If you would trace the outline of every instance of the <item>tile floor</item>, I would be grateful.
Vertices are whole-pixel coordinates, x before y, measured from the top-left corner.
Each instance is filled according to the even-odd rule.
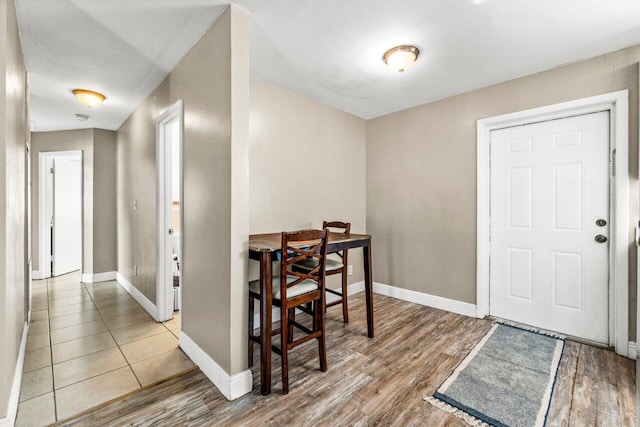
[[[179,320],[177,313],[171,321],[156,323],[137,302],[116,281],[82,285],[76,272],[61,277],[33,282],[32,317],[27,341],[22,383],[16,426],[42,426],[68,417],[115,398],[191,368],[193,364],[178,347]]]

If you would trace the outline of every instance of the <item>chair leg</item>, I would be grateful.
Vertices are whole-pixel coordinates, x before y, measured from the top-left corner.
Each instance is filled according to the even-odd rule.
[[[288,311],[283,301],[283,305],[281,309],[281,364],[282,378],[283,394],[288,394],[289,390],[288,373],[288,354],[289,340],[290,340],[288,332],[289,331],[288,318]]]
[[[312,319],[312,325],[311,330],[313,331],[317,331],[318,329],[318,322],[317,324],[318,318],[317,313],[319,304],[319,300],[318,300],[311,302],[312,314],[313,312]]]
[[[295,308],[292,308],[288,310],[289,314],[288,319],[289,324],[288,325],[289,330],[288,331],[288,336],[290,340],[293,340],[294,332],[294,327],[292,322],[295,321]]]
[[[249,327],[249,336],[252,336],[254,332],[254,324],[253,320],[254,316],[254,299],[249,295],[249,311],[248,309],[249,315],[248,323]],[[253,358],[254,342],[249,337],[248,342],[248,366],[250,369],[253,365]]]
[[[343,319],[344,323],[349,323],[348,308],[348,287],[347,272],[343,269],[341,274],[342,282],[342,301],[343,315]]]
[[[324,299],[321,299],[315,302],[316,309],[315,311],[314,326],[314,330],[318,330],[321,331],[321,335],[318,338],[318,347],[319,353],[320,367],[321,371],[326,372],[327,370],[326,342],[325,337],[325,316],[326,304],[324,304]]]

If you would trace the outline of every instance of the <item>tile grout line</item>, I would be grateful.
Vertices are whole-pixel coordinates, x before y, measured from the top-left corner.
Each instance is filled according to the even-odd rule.
[[[49,349],[49,355],[51,359],[52,390],[54,415],[54,419],[59,422],[58,392],[68,387],[99,376],[105,374],[112,372],[125,367],[128,367],[139,385],[133,391],[138,391],[144,388],[138,376],[133,368],[132,363],[125,355],[120,344],[115,338],[113,331],[129,327],[130,325],[121,326],[120,328],[113,328],[109,326],[105,320],[105,316],[98,306],[97,301],[101,299],[100,295],[97,297],[89,290],[89,286],[79,281],[68,284],[75,286],[80,285],[80,289],[87,293],[89,297],[86,302],[91,301],[92,310],[95,309],[100,319],[106,327],[105,331],[100,332],[66,341],[55,344],[56,345],[62,344],[76,340],[93,336],[103,333],[108,332],[114,342],[115,346],[108,349],[100,350],[56,363],[54,363],[52,334],[53,330],[51,327],[51,308],[56,305],[50,297],[50,293],[57,289],[54,278],[45,279],[47,317],[48,327],[47,334]],[[55,380],[55,366],[70,361],[95,354],[101,351],[114,350],[116,347],[127,364],[117,368],[76,381],[66,385],[57,390]],[[166,324],[166,322],[156,322],[163,326],[158,333],[136,339],[122,344],[125,345],[149,338],[158,335],[164,334],[168,332],[170,336],[175,337],[174,333]],[[135,362],[138,363],[173,352],[175,348],[158,353]],[[83,322],[76,325],[69,325],[62,328],[56,328],[59,330],[85,324],[93,321]],[[120,305],[118,302],[107,306],[108,307]],[[67,285],[63,282],[60,286],[63,288]],[[80,315],[84,312],[78,313],[71,313]],[[114,314],[114,316],[119,316],[122,314]],[[94,293],[96,288],[91,288]]]
[[[111,333],[109,328],[104,319],[101,312],[96,304],[92,294],[89,292],[84,283],[80,282],[80,283],[87,294],[88,294],[91,301],[107,330],[95,334],[89,335],[85,337],[77,338],[78,339],[86,338],[92,336],[99,335],[108,331],[114,340],[116,347],[99,350],[91,353],[86,354],[82,356],[75,357],[58,363],[59,364],[64,363],[84,357],[92,355],[103,351],[110,350],[116,348],[121,352],[117,342]],[[99,374],[94,375],[72,383],[60,388],[60,390],[65,388],[93,378],[95,378],[101,375],[115,371],[123,367],[119,367]],[[71,327],[81,325],[85,325],[92,322],[92,321],[86,322],[76,325],[72,325],[68,327]],[[65,342],[75,341],[74,340],[65,341]],[[58,329],[64,329],[63,327]],[[63,342],[58,344],[65,343]]]
[[[50,340],[51,352],[54,345],[59,345],[86,338],[108,332],[108,328],[102,316],[94,302],[91,295],[86,288],[85,284],[79,281],[78,283],[82,285],[82,289],[89,295],[90,299],[101,319],[107,328],[107,331],[104,331],[82,337],[76,338],[72,340],[64,341],[59,343],[53,344],[51,340],[51,335],[52,331],[50,328]],[[73,357],[57,363],[54,363],[53,359],[53,355],[51,353],[51,359],[52,365],[64,363],[73,360],[77,359],[97,353],[104,350],[99,350],[79,356]],[[92,320],[87,322],[83,322],[75,325],[70,325],[64,328],[57,328],[56,330],[64,329],[68,327],[72,327],[82,325],[93,322]],[[69,314],[72,315],[85,313],[90,311],[88,311]],[[114,338],[114,342],[118,345]],[[57,317],[63,317],[62,315]]]
[[[139,385],[139,388],[142,388],[142,384],[135,373],[129,361],[123,352],[119,344],[113,335],[112,331],[108,324],[105,321],[102,313],[95,302],[94,295],[90,293],[86,285],[86,284],[81,282],[83,286],[86,290],[90,297],[92,302],[96,308],[97,312],[101,319],[104,323],[107,328],[107,330],[115,343],[118,349],[122,355],[134,377]]]
[[[49,283],[51,279],[47,278],[47,296],[47,319],[49,327],[49,343],[51,362],[52,388],[54,408],[54,415],[56,422],[58,419],[58,414],[56,394],[55,379],[54,369],[53,346],[52,340],[51,317],[51,308],[49,302]]]

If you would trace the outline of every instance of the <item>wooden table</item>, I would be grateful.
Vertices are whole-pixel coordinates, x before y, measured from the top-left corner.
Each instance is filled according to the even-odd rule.
[[[260,262],[260,344],[261,362],[260,366],[261,392],[265,396],[271,392],[271,367],[272,311],[272,262],[276,254],[281,251],[281,233],[249,235],[249,258]],[[365,289],[366,301],[368,337],[374,338],[373,301],[373,289],[371,244],[372,236],[359,234],[347,234],[330,232],[328,238],[328,253],[339,251],[346,249],[363,248]]]

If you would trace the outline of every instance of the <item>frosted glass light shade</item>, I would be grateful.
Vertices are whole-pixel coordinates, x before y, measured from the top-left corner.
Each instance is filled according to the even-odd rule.
[[[81,103],[89,108],[98,106],[105,100],[105,96],[97,92],[92,91],[83,89],[74,89],[72,92],[78,100]]]
[[[391,49],[386,52],[383,57],[385,63],[393,69],[399,72],[403,72],[418,59],[419,49],[413,46],[404,46],[398,46]]]

